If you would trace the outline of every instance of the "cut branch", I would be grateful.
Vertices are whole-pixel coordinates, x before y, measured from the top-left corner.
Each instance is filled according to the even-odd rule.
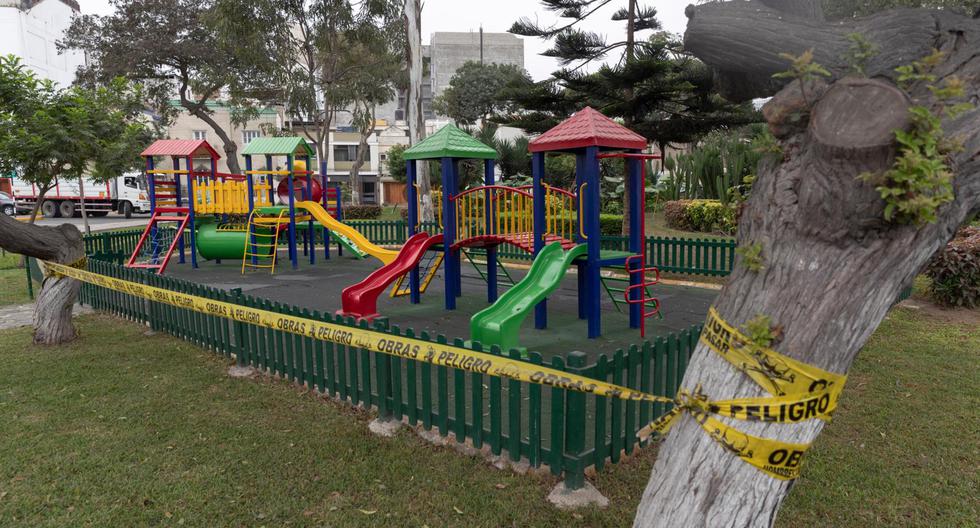
[[[25,224],[4,215],[0,215],[0,248],[27,256],[63,264],[74,264],[84,256],[84,247],[81,233],[73,226],[68,224],[52,227]],[[77,334],[72,322],[71,314],[80,286],[76,280],[57,276],[49,276],[44,279],[36,300],[34,316],[34,342],[40,344],[58,344],[73,340]]]

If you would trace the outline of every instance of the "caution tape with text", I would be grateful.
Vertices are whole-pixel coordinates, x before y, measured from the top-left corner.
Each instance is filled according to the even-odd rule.
[[[793,423],[816,418],[829,420],[844,384],[845,376],[829,373],[753,344],[737,330],[729,325],[711,308],[701,338],[702,342],[744,372],[774,396],[770,397],[707,401],[698,386],[693,392],[682,388],[676,398],[658,396],[579,375],[461,347],[273,312],[204,298],[110,277],[67,265],[45,262],[46,271],[145,299],[236,321],[283,331],[319,340],[463,370],[624,400],[674,404],[673,409],[639,432],[641,439],[653,433],[666,434],[677,415],[685,411],[690,412],[712,438],[747,462],[775,478],[792,479],[798,476],[802,455],[809,446],[766,439],[744,434],[714,418],[710,414],[742,420]]]

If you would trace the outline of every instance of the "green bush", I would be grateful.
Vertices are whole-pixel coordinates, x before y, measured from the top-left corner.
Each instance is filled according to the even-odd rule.
[[[602,235],[610,235],[614,236],[623,234],[622,233],[623,214],[612,214],[602,213],[599,218],[600,222],[600,231]]]
[[[381,216],[383,208],[379,205],[359,205],[345,204],[343,207],[343,215],[345,219],[352,220],[364,219],[368,220],[373,219],[377,219]]]
[[[676,229],[704,232],[712,232],[721,231],[727,233],[733,233],[737,227],[736,212],[736,206],[722,204],[719,200],[677,200],[666,202],[664,210],[667,226]]]
[[[729,232],[733,230],[734,224],[734,211],[717,200],[693,200],[686,209],[686,215],[689,223],[694,231],[706,232],[710,232],[718,230]]]
[[[932,281],[931,289],[934,300],[942,305],[974,308],[980,306],[980,227],[963,227],[949,244],[934,255],[927,265],[925,272]]]
[[[687,208],[692,200],[671,200],[664,203],[664,215],[667,226],[674,229],[683,230],[691,230],[692,228],[687,217]]]

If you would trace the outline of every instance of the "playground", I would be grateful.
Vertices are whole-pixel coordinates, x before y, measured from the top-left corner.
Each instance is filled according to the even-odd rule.
[[[405,152],[408,202],[406,242],[399,247],[384,247],[344,220],[342,185],[328,180],[323,161],[317,173],[312,148],[300,137],[259,138],[244,148],[244,175],[216,173],[218,153],[207,141],[159,140],[143,151],[152,215],[126,266],[167,274],[201,284],[373,324],[423,331],[503,350],[536,351],[550,356],[572,350],[588,350],[592,357],[643,342],[651,325],[652,337],[681,332],[701,322],[714,297],[714,290],[661,284],[659,268],[649,266],[645,225],[646,163],[660,157],[643,153],[647,140],[588,106],[530,142],[533,184],[516,187],[503,185],[495,179],[496,151],[453,125],[447,125]],[[600,159],[621,160],[630,216],[629,229],[616,249],[604,244],[600,223]],[[574,189],[553,188],[545,172],[546,154],[573,155],[576,168]],[[417,161],[439,162],[441,178],[440,190],[423,197],[418,193]],[[483,163],[483,185],[459,188],[459,163],[467,159]],[[500,258],[503,250],[524,252],[534,258],[527,267]],[[422,223],[423,199],[434,207],[436,222]]]

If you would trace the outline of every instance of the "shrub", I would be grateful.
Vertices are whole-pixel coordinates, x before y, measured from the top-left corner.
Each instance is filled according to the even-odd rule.
[[[720,230],[728,233],[733,232],[736,226],[735,209],[725,205],[716,200],[694,200],[686,207],[686,214],[687,220],[692,229],[696,231],[709,232]]]
[[[927,265],[925,272],[932,280],[931,290],[934,300],[942,305],[974,308],[980,306],[980,227],[963,227],[947,245],[935,254]]]
[[[667,226],[674,229],[685,230],[690,230],[692,227],[687,218],[687,208],[692,200],[673,200],[665,202],[664,209],[664,213]]]
[[[343,207],[343,215],[345,219],[353,220],[362,219],[376,219],[380,217],[382,213],[382,207],[379,205],[359,205],[345,204]]]
[[[610,235],[614,236],[623,234],[622,233],[623,214],[612,214],[602,213],[599,218],[600,222],[600,231],[602,235]]]

